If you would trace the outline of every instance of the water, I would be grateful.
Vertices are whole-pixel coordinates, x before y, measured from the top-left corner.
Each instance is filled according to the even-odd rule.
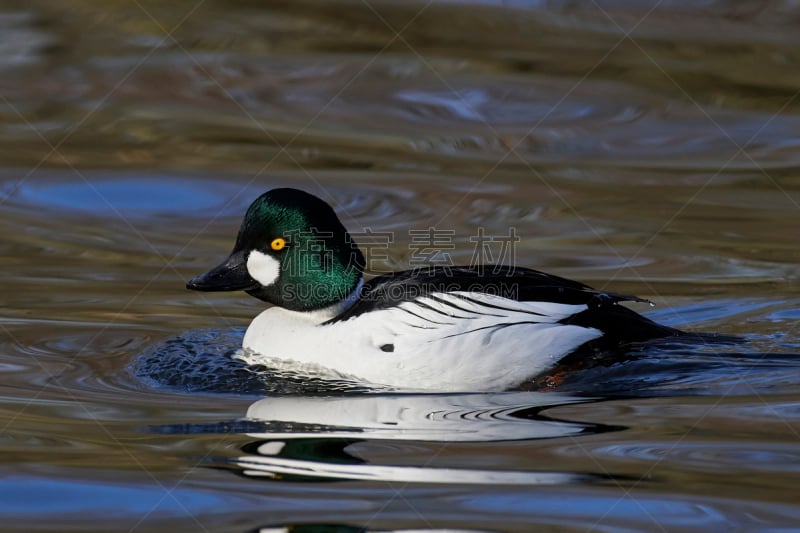
[[[800,378],[799,201],[797,8],[790,2],[625,3],[513,2],[117,2],[78,0],[66,4],[0,1],[0,228],[4,283],[0,330],[1,528],[11,531],[439,531],[788,531],[800,524]],[[240,365],[229,357],[261,303],[242,294],[201,294],[184,290],[185,280],[215,264],[230,250],[243,210],[259,193],[276,186],[302,187],[334,204],[348,229],[361,233],[372,272],[404,268],[420,257],[409,229],[440,231],[440,246],[458,264],[474,259],[477,229],[499,238],[514,230],[521,239],[507,260],[654,301],[635,308],[672,327],[742,336],[747,342],[730,345],[651,345],[612,359],[569,362],[524,390],[484,394],[436,394],[389,390]],[[365,231],[392,233],[371,240]]]

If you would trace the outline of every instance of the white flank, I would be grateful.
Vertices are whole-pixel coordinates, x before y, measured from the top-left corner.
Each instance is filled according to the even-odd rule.
[[[294,312],[279,308],[268,309],[253,320],[245,335],[243,346],[249,351],[241,358],[251,363],[266,363],[265,358],[278,358],[304,364],[315,364],[374,383],[404,388],[461,391],[504,390],[519,384],[551,367],[581,345],[602,335],[598,329],[558,323],[563,319],[585,310],[588,306],[540,302],[519,302],[498,296],[464,292],[436,293],[403,303],[398,307],[368,312],[345,321],[323,324],[304,313]]]
[[[246,266],[250,276],[264,286],[273,285],[278,278],[280,273],[280,263],[272,257],[253,249],[248,258]]]

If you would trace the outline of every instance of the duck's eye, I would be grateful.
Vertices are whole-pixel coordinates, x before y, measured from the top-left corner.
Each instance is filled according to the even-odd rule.
[[[281,237],[276,237],[278,238],[273,239],[270,244],[270,248],[275,251],[279,251],[283,249],[286,245],[286,241],[285,239]]]

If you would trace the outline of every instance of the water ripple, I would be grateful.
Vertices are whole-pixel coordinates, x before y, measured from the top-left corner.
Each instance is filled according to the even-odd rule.
[[[581,456],[588,452],[596,456],[635,461],[640,460],[650,461],[671,466],[679,466],[711,472],[752,471],[765,473],[784,471],[795,472],[800,471],[800,453],[794,445],[774,443],[739,443],[713,441],[700,443],[684,442],[642,442],[613,444],[605,446],[582,446],[578,448],[563,447],[562,451],[566,454]]]

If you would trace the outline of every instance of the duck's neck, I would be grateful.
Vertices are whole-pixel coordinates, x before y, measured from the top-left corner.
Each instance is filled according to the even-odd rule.
[[[364,282],[363,276],[360,277],[356,286],[346,297],[330,305],[315,310],[307,311],[290,311],[298,316],[315,323],[322,323],[332,319],[346,311],[356,303],[360,297]]]

